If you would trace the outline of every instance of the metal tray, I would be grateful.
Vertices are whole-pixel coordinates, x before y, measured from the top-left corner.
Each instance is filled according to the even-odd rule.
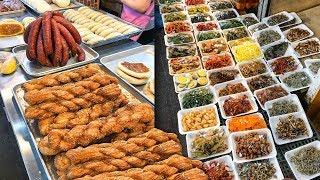
[[[24,8],[22,9],[13,11],[1,12],[0,13],[0,17],[6,15],[13,15],[17,14],[22,13],[27,9]]]
[[[144,45],[146,46],[142,46],[124,51],[114,54],[103,57],[100,60],[101,64],[102,64],[110,70],[113,74],[119,78],[123,79],[127,84],[138,92],[144,97],[154,104],[155,103],[151,100],[144,94],[143,89],[144,85],[136,86],[138,85],[133,85],[129,83],[125,80],[119,76],[117,75],[116,70],[118,66],[118,63],[123,61],[136,62],[141,62],[143,63],[151,69],[151,75],[150,79],[155,78],[155,74],[154,53],[154,46],[150,45]]]
[[[83,44],[81,44],[81,46],[85,52],[86,56],[85,60],[81,62],[77,62],[75,58],[76,57],[71,57],[66,65],[62,67],[47,67],[43,66],[36,62],[29,61],[27,57],[26,56],[26,49],[27,45],[23,45],[16,47],[12,50],[16,58],[21,65],[25,72],[29,75],[34,77],[38,77],[65,70],[82,65],[92,62],[99,57],[99,54],[95,51],[89,47]]]
[[[77,8],[82,6],[84,5],[80,3],[75,0],[71,0],[70,3],[70,5],[69,6],[65,8],[61,8],[54,4],[50,4],[51,8],[52,6],[52,11],[63,10]],[[38,14],[44,14],[38,11],[25,0],[22,0],[20,1],[31,9]]]
[[[16,85],[12,88],[14,98],[17,103],[20,112],[22,116],[24,121],[27,125],[27,128],[31,135],[31,139],[34,146],[37,147],[37,140],[38,140],[42,137],[43,137],[40,133],[37,125],[37,121],[32,121],[34,120],[27,121],[24,115],[25,108],[29,105],[27,103],[23,98],[24,94],[24,90],[22,89],[22,85],[28,82],[32,80],[30,80]],[[48,179],[58,179],[58,175],[56,174],[56,170],[54,166],[54,162],[53,161],[55,156],[42,156],[38,148],[34,148],[36,149],[35,156],[39,158],[42,166]],[[118,77],[116,78],[119,80],[119,84],[123,92],[127,97],[133,101],[136,101],[150,104],[153,108],[153,105],[148,101],[139,93],[133,89],[128,84]],[[113,75],[111,71],[100,64],[97,64],[107,73]],[[72,69],[62,72],[65,72],[80,68],[82,67],[78,67],[73,69]]]
[[[106,40],[100,41],[95,44],[91,45],[84,42],[86,45],[92,48],[94,48],[109,44],[123,40],[128,39],[132,37],[141,33],[142,31],[142,29],[136,25],[126,21],[117,16],[114,15],[102,10],[94,10],[100,12],[119,21],[126,24],[130,25],[138,29],[138,30],[128,34],[112,38]],[[80,9],[79,8],[78,6],[77,8],[73,8],[76,10]],[[63,13],[65,10],[60,11]],[[93,8],[88,7],[91,9]]]

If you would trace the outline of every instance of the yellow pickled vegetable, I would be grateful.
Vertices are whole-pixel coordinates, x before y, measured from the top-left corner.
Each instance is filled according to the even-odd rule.
[[[233,51],[234,53],[235,59],[238,63],[241,62],[245,61],[254,60],[260,58],[262,55],[261,49],[259,45],[256,43],[248,42],[244,42],[244,43],[238,46],[233,47]]]

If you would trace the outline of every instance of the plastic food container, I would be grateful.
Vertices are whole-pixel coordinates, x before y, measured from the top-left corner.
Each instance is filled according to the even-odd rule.
[[[190,21],[176,21],[174,22],[164,23],[164,26],[165,34],[170,34],[184,32],[188,32],[193,30],[192,26]],[[176,27],[179,26],[178,28]]]
[[[253,113],[258,111],[258,107],[255,101],[254,97],[251,92],[242,92],[244,93],[240,93],[226,96],[218,98],[218,104],[220,108],[222,117],[225,119],[227,119],[232,117],[236,117],[248,114]],[[233,98],[237,98],[242,96],[246,94],[248,101],[249,99],[252,109],[249,111],[232,116],[230,116],[226,115],[223,105],[224,105],[225,101],[231,97]]]
[[[185,57],[190,56],[194,56],[198,55],[197,46],[195,44],[191,44],[189,45],[174,46],[170,46],[166,48],[166,51],[167,59],[174,58]],[[186,55],[182,55],[177,57],[172,57],[172,54],[170,57],[170,52],[168,52],[172,49],[174,49],[175,48],[180,49],[193,50],[184,54]],[[177,52],[175,51],[177,50],[173,51],[173,52]]]
[[[307,118],[304,112],[295,112],[297,113],[293,113],[277,116],[276,116],[269,118],[269,122],[270,126],[275,142],[277,145],[281,145],[298,141],[310,138],[313,136],[313,133]],[[303,119],[304,123],[305,124],[307,128],[308,134],[307,136],[302,136],[295,139],[285,139],[287,140],[281,139],[279,138],[276,132],[277,125],[280,121],[281,118],[284,118],[289,116],[292,115],[295,117],[297,117]]]
[[[288,41],[293,42],[299,41],[305,39],[306,39],[313,36],[314,34],[314,32],[309,29],[311,28],[308,28],[305,24],[302,24],[298,25],[288,29],[285,31],[283,33],[287,39]],[[287,37],[288,34],[291,29],[301,29],[305,30],[309,32],[309,35],[301,38],[294,41],[290,41]]]
[[[312,84],[314,79],[312,75],[305,69],[300,69],[302,70],[299,70],[292,72],[287,73],[283,75],[279,76],[280,81],[285,85],[290,92],[301,90],[307,88]],[[298,88],[289,87],[284,81],[284,79],[296,73],[298,73],[299,72],[303,72],[310,78],[310,82],[307,86],[303,86]]]
[[[296,94],[291,94],[287,96],[286,96],[273,100],[269,101],[265,103],[265,107],[267,114],[269,118],[273,117],[277,117],[275,116],[271,116],[270,111],[270,110],[273,106],[274,103],[284,101],[291,101],[298,106],[298,111],[296,112],[303,112],[304,114],[304,110],[301,104],[299,99]],[[283,113],[282,115],[284,115]]]
[[[213,56],[225,56],[225,55],[229,57],[230,58],[230,62],[231,64],[227,66],[224,67],[234,66],[235,66],[235,61],[234,63],[233,56],[232,57],[231,53],[225,52],[220,54],[214,55],[204,56],[202,57],[202,61],[204,69],[208,70],[212,70],[208,68],[207,68],[205,64],[210,57]],[[213,68],[216,69],[220,69],[218,68]],[[223,67],[219,67],[222,68],[223,68]]]
[[[193,25],[193,28],[195,32],[204,31],[216,30],[220,30],[220,26],[218,22],[216,21],[206,21],[208,22],[203,22],[195,23],[191,24]],[[206,26],[205,30],[200,29],[200,27],[204,26],[205,24]],[[214,24],[215,26],[216,27],[212,26],[209,28],[208,26],[211,24]]]
[[[241,74],[243,78],[248,78],[256,76],[263,74],[271,73],[270,72],[270,70],[268,66],[265,61],[266,60],[260,59],[256,60],[253,60],[253,61],[238,63],[237,66],[238,70],[239,69]],[[247,65],[254,63],[256,62],[260,63],[264,65],[265,71],[262,73],[252,76],[245,76],[243,72],[242,73],[242,68],[246,66]]]
[[[291,162],[291,157],[294,156],[295,153],[304,148],[309,147],[317,147],[315,148],[320,149],[320,141],[315,141],[310,143],[297,148],[289,151],[285,153],[285,158],[289,165],[293,173],[297,180],[298,179],[309,180],[314,179],[319,176],[320,176],[320,173],[315,174],[311,176],[307,175],[305,175],[299,172],[296,167],[294,163]]]
[[[210,30],[208,31],[196,31],[195,34],[197,42],[198,42],[214,39],[218,39],[222,37],[223,37],[222,32],[219,30]],[[208,34],[209,33],[216,33],[220,34],[220,37],[217,37],[203,40],[199,40],[199,35],[204,34]]]
[[[255,161],[265,159],[275,158],[277,154],[277,153],[272,137],[271,133],[269,129],[265,128],[266,129],[261,129],[246,131],[235,132],[230,134],[230,142],[232,146],[232,151],[233,159],[235,163],[241,163]],[[247,159],[241,158],[237,155],[236,150],[237,145],[235,139],[235,138],[240,136],[240,137],[251,133],[257,133],[262,135],[266,135],[272,149],[269,155],[264,156],[257,158],[251,159]]]
[[[247,28],[243,26],[244,27],[239,27],[227,29],[223,30],[223,34],[225,38],[227,41],[231,41],[239,39],[245,38],[250,36],[250,34],[247,29]],[[236,31],[240,31],[245,32],[245,34],[241,34],[244,36],[239,36],[239,32]],[[231,34],[233,36],[230,36],[230,32]]]
[[[316,77],[317,73],[315,73],[311,70],[310,66],[314,63],[319,63],[320,65],[320,59],[308,59],[304,61],[306,67],[309,72],[309,73],[313,75],[313,77]]]
[[[231,80],[234,80],[241,79],[241,76],[239,71],[236,67],[232,67],[230,66],[228,67],[220,68],[207,71],[207,75],[209,80],[209,84],[210,86],[214,86],[216,84],[212,85],[210,79],[210,75],[214,73],[217,73],[230,70],[234,70],[238,71],[238,75],[236,75],[234,79]],[[230,81],[226,81],[224,82],[228,82]],[[219,84],[221,83],[216,83]]]
[[[182,45],[191,44],[195,43],[195,39],[193,33],[191,32],[182,32],[180,33],[168,34],[164,36],[165,44],[167,46]],[[189,42],[187,42],[175,44],[173,42],[169,42],[168,39],[171,38],[179,36],[180,35],[187,35],[193,39]]]
[[[289,14],[292,15],[294,19],[286,23],[281,24],[280,27],[283,28],[293,26],[299,24],[303,23],[302,22],[301,18],[296,14],[298,13],[292,12]]]
[[[200,131],[194,133],[190,133],[186,135],[186,139],[187,149],[188,156],[189,158],[201,160],[215,157],[220,156],[225,154],[229,154],[231,151],[231,147],[230,142],[227,138],[226,142],[228,146],[227,150],[226,151],[211,155],[206,157],[196,158],[192,156],[192,142],[195,137],[195,135],[202,132],[202,133],[206,133],[208,131],[212,129],[221,129],[225,132],[227,137],[229,137],[228,131],[227,130],[225,126],[221,126],[219,127],[215,127],[208,129]]]
[[[216,21],[216,20],[215,16],[211,13],[204,13],[200,14],[190,15],[191,22],[194,23],[204,22],[211,21]],[[199,19],[199,17],[204,17],[204,19]]]
[[[265,57],[265,58],[267,61],[273,59],[284,56],[288,56],[294,54],[294,51],[291,45],[288,41],[284,40],[280,40],[282,41],[275,42],[267,45],[263,47],[262,46],[263,53]],[[279,49],[278,46],[282,44],[286,43],[288,44],[286,51],[281,54],[276,55],[276,54],[273,53],[274,51],[275,50],[271,48]],[[270,51],[274,54],[269,55],[268,56],[267,51]],[[268,57],[271,56],[273,57]]]
[[[233,180],[234,179],[236,179],[237,174],[236,170],[235,165],[230,155],[224,155],[226,156],[222,156],[218,158],[217,158],[204,162],[204,166],[209,165],[210,165],[211,162],[215,162],[222,163],[228,166],[229,167],[229,171],[232,171],[232,173],[234,176]]]
[[[266,23],[262,22],[255,24],[248,27],[248,31],[249,30],[251,34],[255,34],[253,33],[260,31],[269,27]]]
[[[219,38],[217,39],[213,39],[199,42],[198,44],[197,42],[198,48],[199,46],[201,56],[208,56],[218,54],[229,52],[229,48],[227,43],[225,39],[223,38]],[[212,46],[211,47],[211,52],[204,52],[203,45],[205,44],[209,44],[209,42]],[[221,47],[222,46],[224,47]]]
[[[233,18],[231,19],[230,19],[219,21],[220,28],[223,30],[225,29],[229,29],[239,27],[245,26],[244,25],[241,20],[240,18]],[[226,26],[226,24],[231,23],[236,23],[234,22],[238,23],[236,25]]]
[[[295,52],[298,57],[298,58],[302,58],[318,54],[320,53],[320,40],[318,38],[314,37],[315,38],[312,38],[301,41],[293,43],[292,42],[292,46]],[[295,49],[300,43],[304,43],[309,41],[314,41],[318,42],[319,46],[319,51],[314,53],[304,55],[300,55]]]
[[[270,27],[257,32],[253,33],[253,35],[252,35],[254,39],[258,42],[259,42],[258,40],[261,34],[261,33],[269,31],[274,31],[278,33],[280,37],[278,37],[280,38],[272,42],[265,44],[261,44],[259,43],[262,47],[272,43],[278,42],[285,39],[285,38],[281,30],[278,26],[273,26],[275,27]]]
[[[160,8],[160,13],[162,14],[174,12],[178,12],[185,11],[185,5],[183,4],[169,4],[167,5],[160,5],[159,10]],[[168,9],[172,9],[168,11],[169,10],[166,10],[166,8]]]
[[[160,5],[173,4],[177,4],[185,2],[182,0],[173,0],[175,1],[169,0],[171,1],[167,0],[158,0],[158,1]]]
[[[261,119],[262,122],[263,120],[266,125],[265,120],[262,114],[258,112],[257,113],[249,114],[246,115],[241,117],[251,116],[249,115],[254,116],[256,116]],[[229,126],[230,128],[230,122],[235,120],[232,118],[228,119],[227,119],[225,123],[226,123],[227,131],[228,129],[229,133],[232,133],[234,132],[231,132]],[[241,132],[239,131],[234,131],[237,132]]]
[[[187,56],[189,57],[175,58],[169,59],[168,62],[169,74],[172,75],[185,73],[190,72],[201,69],[202,68],[201,61],[200,57],[198,56]],[[173,64],[181,66],[183,66],[182,68],[177,71],[176,71],[172,68]],[[191,61],[194,63],[198,64],[197,68],[192,65],[190,65]],[[175,61],[177,62],[174,62]]]
[[[207,13],[211,12],[210,9],[210,7],[206,4],[199,4],[195,5],[190,5],[186,7],[186,9],[189,15],[199,14],[203,13]],[[192,8],[193,10],[195,7],[197,12],[192,12]],[[203,9],[200,11],[199,10],[198,12],[199,8]]]
[[[255,60],[263,58],[263,54],[262,52],[259,44],[255,42],[245,42],[237,46],[232,47],[231,50],[233,55],[234,55],[236,62],[239,62],[237,63],[248,61]]]
[[[226,9],[214,12],[213,13],[216,19],[219,21],[230,19],[236,18],[239,17],[239,13],[234,9],[232,8],[230,9]],[[234,14],[236,16],[232,17],[218,17],[222,14],[225,13],[229,12],[230,12]]]
[[[199,70],[197,70],[189,73],[185,73],[177,75],[174,75],[173,78],[175,90],[178,93],[187,90],[193,89],[199,87],[206,86],[208,83],[208,79],[206,71],[203,69]],[[182,84],[177,81],[177,79],[182,76],[185,77],[189,79],[189,82],[187,83],[186,84],[187,87],[182,88],[178,86],[180,85],[178,84]],[[199,79],[201,81],[200,77],[206,79],[207,83],[203,84],[199,83]],[[200,71],[205,73],[205,76],[201,76],[199,75],[199,71]],[[192,84],[192,83],[196,83],[197,84]]]
[[[272,66],[272,62],[273,63],[277,61],[282,58],[288,57],[292,57],[294,60],[294,64],[298,67],[295,70],[291,71],[289,71],[285,72],[285,73],[297,71],[303,69],[303,65],[301,64],[299,60],[296,56],[295,54],[291,53],[291,55],[280,57],[270,60],[267,62],[270,68],[271,70],[272,68],[273,73],[278,76],[282,74],[277,74],[277,71],[276,73]]]
[[[175,12],[162,14],[162,19],[164,24],[165,23],[179,21],[186,21],[190,20],[188,15],[185,11],[181,11],[179,12]],[[171,16],[176,17],[170,20],[167,19],[168,16]],[[182,19],[177,19],[178,16],[184,16],[182,17],[180,18]]]
[[[281,180],[285,179],[284,178],[283,174],[279,165],[279,163],[277,159],[278,158],[271,158],[267,160],[275,167],[276,171],[275,173],[276,179]],[[236,162],[235,164],[237,175],[236,179],[239,179],[240,180],[240,175],[239,177],[240,171],[237,166],[238,165]]]
[[[245,80],[241,79],[236,79],[238,80],[234,80],[218,84],[217,84],[213,87],[214,91],[215,98],[216,97],[218,98],[223,97],[225,96],[219,96],[220,89],[221,90],[223,89],[226,88],[227,85],[232,85],[241,83],[247,90],[245,91],[244,92],[249,91],[250,91],[250,90]],[[243,93],[243,92],[239,92],[242,93]],[[231,95],[233,94],[228,94]],[[238,94],[237,92],[236,94]],[[227,94],[226,96],[228,96]]]
[[[264,22],[269,26],[274,26],[283,24],[290,21],[294,19],[294,18],[291,14],[286,11],[284,11],[279,13],[278,13],[268,17],[263,18],[262,21],[263,22]],[[287,20],[279,23],[274,24],[270,24],[268,21],[269,19],[276,16],[281,15],[281,14],[287,16],[288,18]]]
[[[177,115],[178,119],[178,123],[179,133],[183,135],[191,133],[194,133],[203,130],[211,129],[213,127],[219,127],[220,125],[220,120],[217,108],[215,104],[211,104],[209,105],[203,106],[189,109],[181,110],[178,111]],[[188,113],[201,110],[205,110],[206,109],[213,109],[214,111],[215,117],[216,115],[217,124],[214,126],[209,127],[191,131],[185,131],[183,127],[183,119],[184,115],[188,114]]]
[[[252,25],[256,24],[260,22],[254,13],[248,13],[250,14],[246,14],[241,16],[242,22],[246,27],[248,27]],[[255,23],[251,22],[254,24],[248,23],[246,23],[245,18],[253,18],[251,19],[255,21]]]
[[[183,103],[182,100],[185,95],[190,92],[200,89],[207,89],[211,92],[213,96],[212,101],[210,104],[215,104],[216,102],[216,97],[214,97],[214,94],[213,87],[209,86],[203,86],[205,87],[200,87],[193,89],[182,92],[178,94],[178,98],[181,110],[182,109],[187,109],[183,107]],[[199,106],[197,107],[201,107],[203,106]],[[209,105],[208,103],[207,105]],[[205,104],[204,106],[206,106]],[[189,109],[191,109],[190,107]]]
[[[203,4],[207,4],[207,0],[183,0],[184,4],[188,5],[186,6],[192,5]]]
[[[234,7],[231,2],[227,1],[220,1],[212,0],[208,0],[208,4],[210,7],[211,11],[218,11],[226,9],[233,9]],[[221,7],[224,6],[226,7]]]
[[[274,87],[278,87],[280,86],[283,90],[287,92],[287,95],[286,96],[290,94],[289,90],[282,84],[274,84],[276,85],[269,86],[265,88],[254,91],[254,95],[256,98],[259,104],[263,110],[267,110],[265,108],[265,104],[262,104],[259,99],[258,96],[259,93],[267,89]],[[272,100],[278,99],[281,97],[273,99]],[[268,102],[267,100],[265,103]],[[284,97],[283,95],[282,97]],[[270,99],[269,101],[271,101]]]
[[[238,39],[236,40],[228,41],[228,44],[230,48],[231,49],[236,46],[242,45],[244,43],[256,43],[256,41],[251,37],[246,37],[244,38]]]
[[[262,74],[248,78],[247,77],[246,81],[250,89],[250,87],[249,83],[252,81],[255,81],[255,79],[261,76],[268,76],[272,78],[274,82],[274,83],[275,84],[264,87],[265,88],[271,86],[272,86],[279,83],[279,81],[273,73],[264,73],[266,74]],[[254,91],[258,90],[260,89],[251,89],[249,90]],[[264,88],[259,88],[262,89]]]

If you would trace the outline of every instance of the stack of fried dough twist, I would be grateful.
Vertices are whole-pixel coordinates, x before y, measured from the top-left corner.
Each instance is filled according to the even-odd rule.
[[[47,136],[41,139],[38,143],[38,147],[42,154],[47,155],[55,155],[60,152],[69,150],[79,146],[86,146],[104,138],[107,136],[115,134],[116,139],[127,139],[131,137],[134,137],[147,131],[154,127],[154,112],[152,108],[149,104],[141,103],[131,103],[121,108],[120,108],[108,117],[99,118],[90,122],[89,124],[83,125],[77,125],[70,129],[55,129],[50,131]]]
[[[208,177],[202,169],[202,162],[197,160],[192,160],[188,158],[184,157],[180,155],[174,155],[162,161],[156,163],[152,165],[148,165],[142,168],[135,168],[124,171],[107,172],[97,175],[92,176],[88,175],[77,179],[92,180],[118,179],[121,180],[208,180]],[[67,179],[70,177],[62,177],[59,179]]]
[[[58,170],[58,174],[61,176],[65,176],[72,179],[88,175],[96,175],[105,172],[121,171],[133,168],[140,168],[150,164],[153,164],[169,157],[175,154],[181,154],[182,148],[180,143],[176,135],[172,133],[167,133],[157,129],[151,129],[151,130],[143,134],[127,140],[117,141],[110,143],[97,144],[89,146],[85,148],[79,147],[60,154],[55,157],[55,165]]]

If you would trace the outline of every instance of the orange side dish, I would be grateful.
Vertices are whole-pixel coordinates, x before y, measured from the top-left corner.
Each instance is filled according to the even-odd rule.
[[[258,129],[267,128],[267,126],[263,117],[258,114],[249,114],[251,115],[247,115],[239,117],[231,118],[229,121],[229,131],[232,132],[244,131],[249,130]]]

